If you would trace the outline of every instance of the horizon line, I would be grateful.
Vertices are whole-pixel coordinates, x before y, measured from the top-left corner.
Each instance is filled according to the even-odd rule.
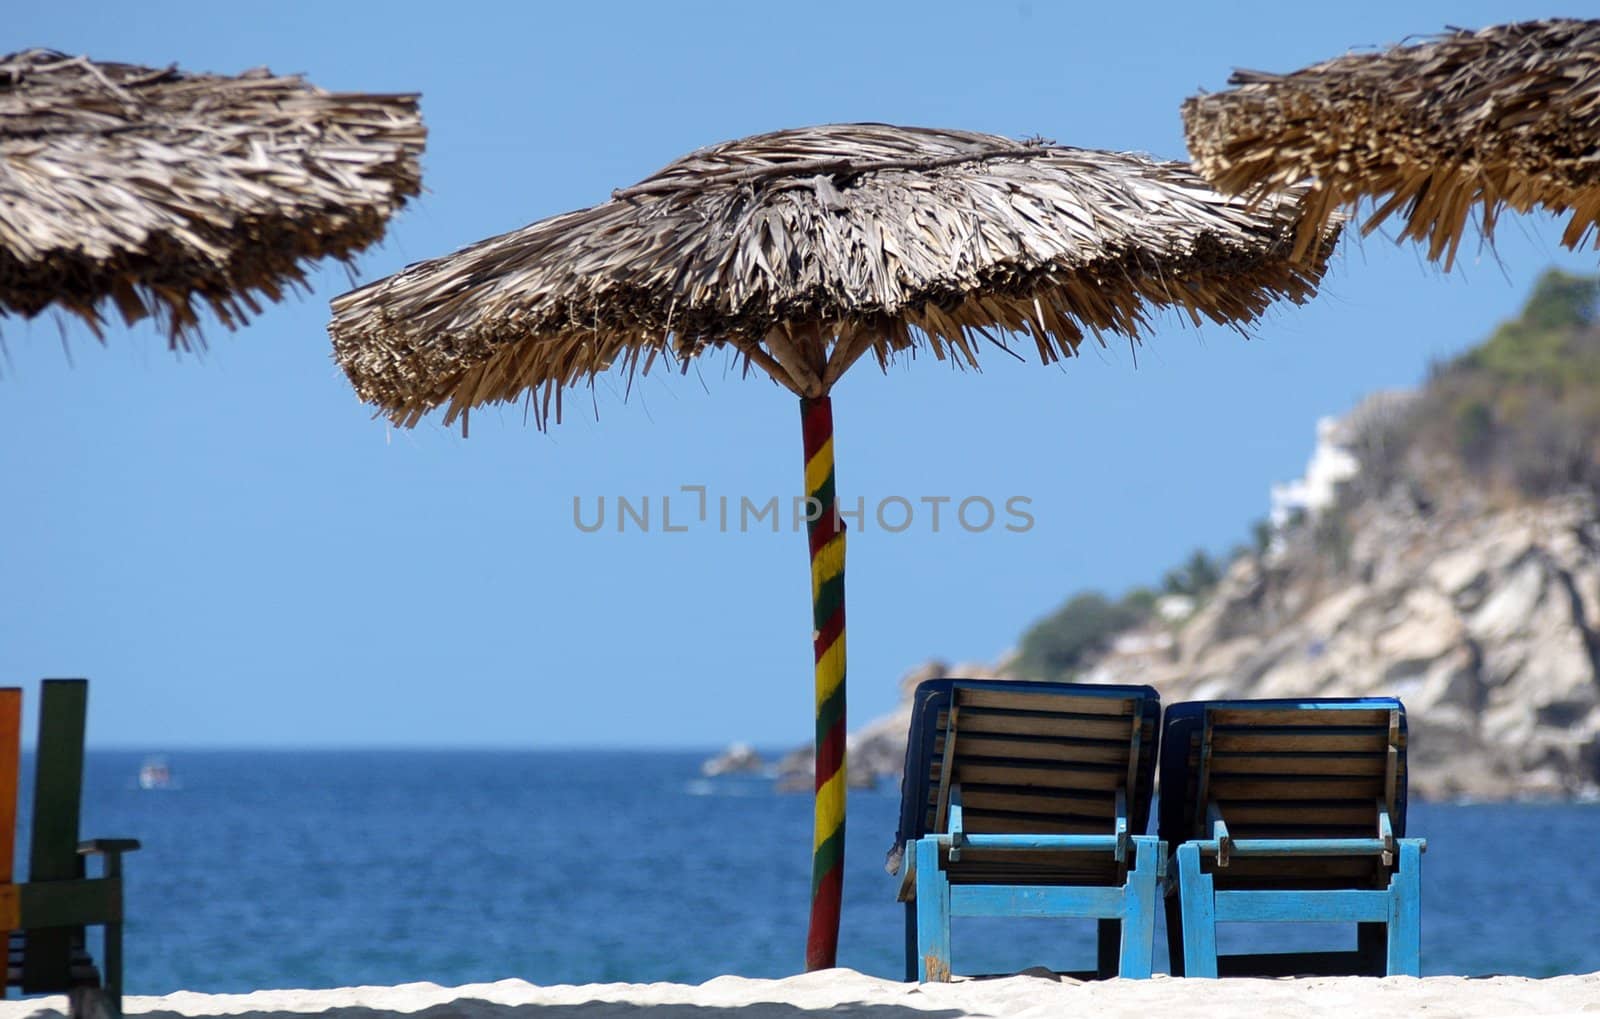
[[[213,753],[242,752],[490,752],[498,753],[537,752],[668,752],[720,754],[728,745],[584,743],[537,744],[385,743],[251,743],[229,744],[142,744],[120,743],[109,744],[89,743],[85,752],[140,753],[156,756],[195,752]],[[786,744],[781,748],[754,747],[759,754],[785,755],[797,748],[799,744]],[[37,740],[21,745],[22,752],[36,752]]]

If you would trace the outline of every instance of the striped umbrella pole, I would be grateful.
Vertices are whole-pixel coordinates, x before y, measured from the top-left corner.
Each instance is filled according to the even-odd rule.
[[[831,400],[824,397],[801,400],[806,465],[805,479],[812,586],[816,711],[815,796],[812,896],[806,955],[807,971],[835,966],[841,909],[845,831],[846,772],[845,613],[844,593],[845,533],[836,506]]]

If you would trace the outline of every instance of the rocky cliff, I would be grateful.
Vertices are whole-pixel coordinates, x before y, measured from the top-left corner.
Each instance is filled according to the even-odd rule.
[[[1338,421],[1321,422],[1306,478],[1274,488],[1271,520],[1257,525],[1255,542],[1218,567],[1202,554],[1167,576],[1165,592],[1135,590],[1115,603],[1093,594],[1076,597],[1025,634],[1019,654],[994,666],[923,665],[901,680],[903,695],[932,675],[1022,676],[1155,685],[1166,701],[1226,697],[1398,695],[1408,705],[1413,793],[1431,798],[1600,797],[1600,313],[1597,282],[1552,274],[1543,280],[1520,318],[1499,327],[1486,343],[1436,370],[1418,392],[1378,394]],[[902,707],[854,734],[850,770],[860,783],[899,775],[910,708]],[[809,750],[800,750],[783,763],[791,782],[809,789]]]
[[[1363,506],[1351,515],[1351,541],[1340,569],[1329,569],[1318,554],[1292,544],[1267,556],[1239,558],[1201,608],[1179,626],[1147,625],[1120,635],[1081,678],[1097,682],[1148,682],[1161,689],[1164,700],[1243,697],[1396,695],[1406,702],[1411,733],[1412,789],[1426,797],[1594,796],[1600,789],[1600,522],[1592,497],[1576,496],[1478,513],[1464,505],[1425,513],[1401,498]]]
[[[1480,514],[1464,512],[1447,519],[1395,503],[1369,507],[1358,514],[1347,574],[1330,574],[1316,556],[1290,545],[1272,555],[1237,559],[1202,607],[1178,624],[1154,621],[1125,630],[1077,677],[1080,681],[1154,684],[1167,702],[1204,698],[1395,695],[1406,702],[1411,736],[1412,791],[1424,798],[1519,798],[1600,796],[1600,515],[1592,498],[1576,496]],[[860,730],[852,738],[850,768],[859,783],[898,779],[910,712],[908,703]],[[950,666],[932,661],[910,672],[900,682],[905,696],[923,679],[949,675],[983,678],[1013,674],[1009,666]],[[809,789],[809,750],[798,751],[785,762],[786,771]]]

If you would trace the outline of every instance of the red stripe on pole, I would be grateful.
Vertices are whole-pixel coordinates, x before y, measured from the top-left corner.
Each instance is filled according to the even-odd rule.
[[[817,632],[814,638],[814,659],[819,660],[845,630],[845,611],[843,605],[832,615],[822,629]]]
[[[807,971],[834,967],[836,959],[837,932],[839,928],[842,896],[842,866],[836,866],[824,876],[812,900],[807,948]]]
[[[830,401],[826,398],[802,401],[806,404],[803,420],[804,447],[808,458],[816,453],[828,439],[832,437],[833,427]]]
[[[820,789],[827,780],[837,773],[844,762],[847,738],[843,725],[831,726],[827,735],[817,749],[817,765],[815,771],[815,788]]]

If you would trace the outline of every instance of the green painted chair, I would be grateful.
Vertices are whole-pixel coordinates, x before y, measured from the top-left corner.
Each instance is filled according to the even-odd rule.
[[[122,853],[140,848],[136,839],[79,840],[87,686],[85,680],[45,680],[41,686],[28,882],[14,883],[13,872],[20,748],[21,689],[0,689],[0,881],[0,929],[10,933],[6,984],[25,993],[67,993],[73,1019],[115,1019],[122,1014]],[[88,950],[86,927],[93,925],[104,927],[102,966],[97,968]],[[104,860],[102,877],[87,878],[85,860],[94,855]]]
[[[1160,698],[1151,687],[947,679],[923,682],[914,693],[896,850],[902,875],[899,898],[906,903],[906,980],[951,980],[950,918],[956,916],[1084,918],[1099,921],[1098,976],[1148,977],[1151,973],[1154,923],[1163,853],[1155,837],[1145,835],[1154,781]]]

